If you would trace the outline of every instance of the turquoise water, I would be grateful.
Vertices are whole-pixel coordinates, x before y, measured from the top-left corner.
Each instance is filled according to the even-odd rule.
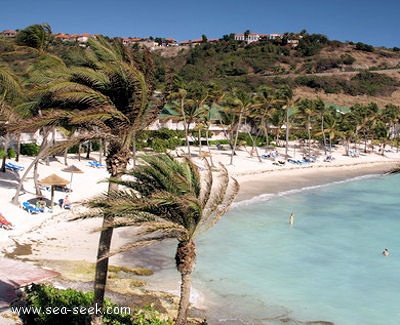
[[[366,177],[302,190],[270,197],[261,197],[237,205],[212,228],[198,238],[196,270],[193,275],[193,288],[203,296],[209,324],[257,324],[279,325],[310,324],[363,325],[400,325],[400,212],[399,208],[400,186],[400,175]],[[140,266],[156,268],[156,272],[150,281],[155,288],[179,292],[179,274],[176,270],[174,256],[177,242],[173,240],[128,255],[127,261],[142,261]],[[288,222],[291,211],[296,215],[293,227]],[[381,254],[384,248],[388,248],[391,254],[386,257]]]
[[[307,321],[325,321],[340,325],[394,325],[400,324],[400,213],[398,201],[400,196],[400,174],[365,178],[313,188],[249,202],[235,207],[210,230],[199,237],[197,266],[194,276],[194,287],[205,295],[209,311],[208,317],[214,322],[229,324],[301,324]],[[288,219],[292,210],[295,215],[294,226],[289,226]],[[381,254],[383,248],[388,248],[391,254],[386,257]]]

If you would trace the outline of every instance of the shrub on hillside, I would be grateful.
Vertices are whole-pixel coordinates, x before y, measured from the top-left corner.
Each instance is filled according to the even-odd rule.
[[[365,44],[361,42],[357,42],[354,49],[363,51],[368,52],[374,52],[374,47],[371,45]]]

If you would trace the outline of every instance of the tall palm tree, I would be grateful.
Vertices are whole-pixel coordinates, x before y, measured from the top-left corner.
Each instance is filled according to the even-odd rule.
[[[269,124],[271,120],[277,99],[276,98],[275,93],[272,89],[268,87],[263,86],[258,89],[256,97],[256,103],[253,114],[259,118],[260,120],[261,127],[264,132],[265,139],[267,147],[269,144]]]
[[[98,208],[104,214],[110,214],[121,217],[122,220],[115,219],[114,226],[122,226],[127,216],[133,220],[125,222],[128,226],[136,223],[163,220],[174,223],[174,227],[169,226],[175,233],[178,243],[175,259],[177,269],[181,275],[181,291],[176,325],[182,325],[187,324],[187,313],[189,305],[191,286],[191,275],[195,267],[196,251],[195,239],[199,234],[213,226],[217,221],[229,208],[238,193],[239,187],[237,181],[229,177],[226,170],[222,165],[216,177],[206,159],[199,167],[196,162],[187,157],[182,160],[178,160],[167,154],[141,156],[142,163],[138,165],[127,174],[134,177],[134,182],[131,177],[126,180],[112,178],[109,182],[123,185],[126,190],[110,193],[94,199],[89,203],[91,207]],[[158,229],[166,229],[158,225]]]
[[[102,138],[108,142],[108,150],[106,160],[107,169],[112,178],[120,178],[125,171],[129,160],[132,156],[130,149],[135,134],[149,125],[155,118],[163,105],[163,96],[154,96],[155,82],[151,74],[152,58],[147,52],[145,56],[147,70],[142,72],[131,51],[119,41],[109,42],[103,37],[98,36],[88,40],[89,48],[87,54],[91,61],[91,66],[61,68],[38,77],[35,93],[38,98],[36,105],[44,111],[41,118],[32,119],[27,126],[61,126],[68,125],[80,130],[79,134],[72,137],[66,142],[53,149],[58,150],[78,143],[82,141]],[[102,309],[108,268],[108,255],[114,229],[107,227],[112,221],[112,215],[106,215],[103,222],[104,226],[100,236],[98,249],[94,289],[95,293],[94,303],[98,309]],[[102,319],[101,315],[93,315],[93,324],[101,324]],[[117,184],[110,182],[109,193],[117,190]]]
[[[280,102],[281,107],[285,112],[286,120],[285,118],[286,136],[285,154],[287,158],[288,156],[289,139],[290,125],[289,120],[290,110],[292,109],[293,112],[293,104],[292,100],[293,96],[293,92],[291,88],[287,85],[284,85],[277,90],[277,96],[278,102]]]
[[[183,79],[178,76],[174,76],[174,85],[169,97],[170,103],[177,110],[180,115],[179,118],[183,121],[184,125],[185,137],[189,158],[191,154],[189,136],[189,126],[198,119],[203,113],[202,107],[208,96],[207,88],[198,82],[194,81],[187,83],[183,81]]]
[[[300,100],[298,104],[298,113],[297,118],[302,122],[305,127],[307,131],[308,139],[308,155],[311,156],[311,144],[312,136],[311,138],[312,121],[312,117],[315,115],[314,102],[313,100],[306,98]]]
[[[325,129],[324,131],[325,125],[325,119],[328,114],[329,114],[330,110],[320,98],[318,98],[314,103],[314,105],[318,120],[320,123],[320,131],[323,137],[324,149],[324,153],[326,156],[327,152],[327,143]]]
[[[235,89],[230,96],[226,99],[226,103],[230,110],[234,111],[238,116],[237,123],[234,125],[235,131],[234,139],[231,153],[230,164],[231,166],[233,163],[233,156],[237,153],[235,153],[238,140],[239,131],[242,125],[242,121],[251,108],[255,105],[254,100],[255,96],[249,93],[242,89]]]

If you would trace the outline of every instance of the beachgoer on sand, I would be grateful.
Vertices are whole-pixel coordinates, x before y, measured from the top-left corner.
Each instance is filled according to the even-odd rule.
[[[46,207],[46,202],[42,199],[44,198],[39,198],[39,199],[36,203],[36,207],[41,211],[39,212],[44,212],[47,206]]]
[[[65,209],[70,209],[71,207],[71,203],[69,199],[69,195],[66,195],[62,203],[62,207]]]
[[[389,254],[389,252],[387,248],[385,248],[382,253],[384,256],[388,256]]]
[[[15,227],[14,226],[11,222],[6,219],[4,215],[0,212],[0,228],[2,228],[7,230],[11,230]]]

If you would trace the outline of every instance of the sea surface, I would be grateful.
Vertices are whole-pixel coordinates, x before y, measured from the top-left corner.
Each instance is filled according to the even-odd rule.
[[[349,325],[400,325],[400,175],[370,176],[268,196],[263,196],[237,204],[212,228],[197,239],[198,252],[196,269],[193,275],[193,286],[198,300],[202,301],[207,309],[208,324],[326,324]],[[170,248],[166,244],[157,250],[157,254],[169,256],[154,282],[158,285],[180,281],[173,264],[173,256],[176,243],[171,242]],[[289,226],[289,215],[293,212],[295,216],[294,226]],[[389,250],[390,256],[381,255],[384,248]]]

